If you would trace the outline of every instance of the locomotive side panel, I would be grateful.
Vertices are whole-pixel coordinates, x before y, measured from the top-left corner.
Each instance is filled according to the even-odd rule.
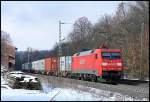
[[[91,55],[79,56],[73,56],[72,68],[72,72],[75,73],[92,74],[97,75],[98,75],[98,68],[95,67],[95,63],[97,59],[95,58],[95,54],[89,54]]]

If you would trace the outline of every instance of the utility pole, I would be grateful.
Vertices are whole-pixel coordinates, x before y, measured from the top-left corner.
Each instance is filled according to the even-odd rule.
[[[141,71],[142,67],[142,47],[143,43],[142,45],[143,37],[143,33],[144,27],[144,23],[142,23],[141,28],[141,53],[140,60],[141,58],[140,63],[140,79],[142,79],[142,69]]]
[[[58,55],[60,59],[61,56],[61,21],[59,21],[59,48]]]
[[[60,62],[60,58],[62,54],[61,41],[61,24],[65,24],[66,23],[62,23],[60,20],[59,23],[59,48],[58,55],[58,59]],[[58,63],[58,65],[59,65],[59,64]]]
[[[66,39],[61,40],[61,24],[73,24],[71,23],[64,23],[60,21],[59,22],[59,46],[58,50],[59,48],[58,55],[59,61],[62,54],[62,46],[61,45],[63,44],[61,44],[63,40],[64,40]]]
[[[28,47],[28,69],[29,67],[29,55],[30,47]]]
[[[29,52],[30,48],[28,46],[28,64],[29,62]]]

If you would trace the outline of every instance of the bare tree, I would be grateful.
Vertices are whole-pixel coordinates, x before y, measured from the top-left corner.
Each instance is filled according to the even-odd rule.
[[[3,31],[1,31],[1,60],[2,62],[5,56],[8,52],[9,49],[7,48],[7,44],[11,44],[12,42],[9,34]]]
[[[70,32],[69,38],[70,37],[72,43],[75,48],[74,50],[78,51],[84,48],[85,48],[89,47],[87,46],[89,42],[89,38],[92,30],[92,25],[90,21],[89,22],[88,18],[84,17],[82,17],[77,20],[75,22],[73,26],[73,30],[71,34]]]

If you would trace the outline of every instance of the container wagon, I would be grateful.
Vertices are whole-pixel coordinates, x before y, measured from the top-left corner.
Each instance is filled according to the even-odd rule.
[[[40,70],[39,65],[39,61],[33,61],[35,62],[31,62],[33,63],[33,67],[34,71],[32,72],[36,73],[39,73]]]
[[[64,57],[60,57],[60,62],[59,60],[60,65],[59,63],[60,73],[59,72],[60,75],[58,76],[68,77],[69,74],[70,76],[71,72],[71,61],[72,63],[71,59],[72,61],[71,56],[62,56]]]
[[[25,64],[22,64],[22,71],[25,71]]]
[[[38,70],[39,68],[38,73],[43,74],[44,74],[45,68],[45,60],[43,58],[42,60],[38,60],[37,64],[38,62]]]
[[[58,71],[58,67],[57,63],[58,61],[56,57],[51,57],[53,58],[46,58],[45,61],[45,72],[44,73],[48,75],[57,75]]]

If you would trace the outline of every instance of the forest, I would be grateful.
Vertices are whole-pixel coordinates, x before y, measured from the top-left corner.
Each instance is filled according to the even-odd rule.
[[[130,77],[135,78],[139,78],[143,79],[149,77],[149,1],[133,1],[127,3],[123,2],[119,4],[114,14],[115,15],[112,15],[106,14],[97,21],[98,22],[93,24],[89,21],[87,17],[81,17],[76,20],[73,25],[72,31],[68,34],[67,41],[63,42],[62,41],[61,47],[62,45],[62,56],[66,56],[71,55],[80,51],[98,48],[101,44],[106,43],[109,48],[114,49],[121,49],[122,53],[122,57],[124,62],[125,67],[128,67],[125,71]],[[16,52],[16,69],[20,71],[21,65],[22,64],[28,62],[28,54],[29,54],[30,58],[29,61],[32,61],[41,59],[49,57],[53,57],[58,56],[58,47],[57,42],[51,50],[35,51],[29,53],[28,52],[29,51],[24,51]]]

